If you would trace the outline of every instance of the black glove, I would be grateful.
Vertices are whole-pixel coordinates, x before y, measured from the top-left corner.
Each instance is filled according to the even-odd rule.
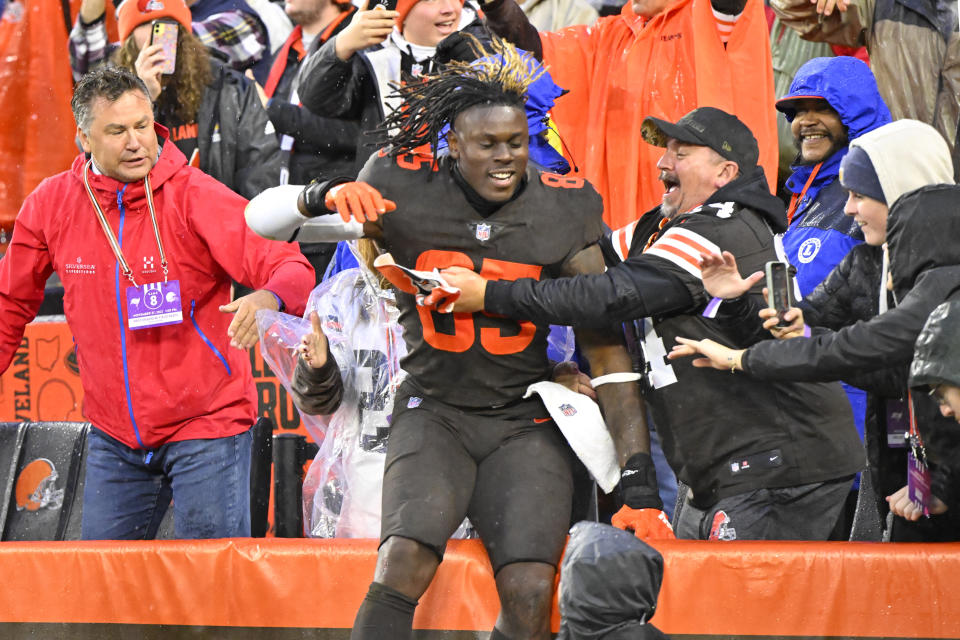
[[[437,44],[434,56],[434,60],[440,64],[446,64],[452,61],[466,62],[470,62],[477,59],[478,55],[475,51],[475,42],[466,37],[458,30],[446,37]]]
[[[335,213],[325,205],[326,196],[328,191],[337,185],[354,181],[354,178],[346,177],[336,177],[325,181],[315,180],[305,187],[300,196],[301,210],[307,216],[313,217]]]
[[[619,490],[623,504],[633,509],[644,509],[651,508],[663,511],[663,504],[659,494],[655,467],[651,456],[646,453],[637,453],[631,456],[621,471]]]

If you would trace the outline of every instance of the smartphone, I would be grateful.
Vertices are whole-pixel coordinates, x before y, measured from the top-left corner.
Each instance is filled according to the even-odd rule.
[[[771,261],[766,263],[765,269],[768,307],[775,309],[778,313],[778,328],[789,324],[784,319],[784,315],[788,309],[794,306],[792,266],[788,262],[776,261]]]
[[[174,73],[176,65],[176,58],[179,23],[172,21],[158,20],[153,22],[150,45],[158,44],[162,46],[164,59],[161,65],[161,73],[169,75]]]

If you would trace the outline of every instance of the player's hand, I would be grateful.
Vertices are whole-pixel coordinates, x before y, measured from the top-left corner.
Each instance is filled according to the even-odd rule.
[[[432,289],[427,295],[417,294],[415,298],[417,305],[441,313],[453,313],[455,306],[455,302],[459,299],[460,291],[455,288],[450,288],[438,286]]]
[[[835,9],[839,10],[843,14],[848,8],[851,0],[810,0],[811,4],[815,4],[817,13],[827,16],[831,15]]]
[[[230,346],[246,350],[258,343],[259,337],[255,315],[257,310],[262,309],[278,310],[277,300],[272,292],[265,290],[258,290],[245,296],[238,298],[226,305],[220,305],[219,310],[224,313],[235,313],[234,317],[228,328],[227,333],[231,339]]]
[[[763,328],[769,331],[776,339],[787,339],[805,336],[805,324],[802,310],[796,307],[792,307],[784,313],[784,319],[788,324],[782,327],[778,328],[781,323],[778,317],[778,313],[775,309],[767,308],[761,309],[758,315],[763,321]],[[764,296],[768,289],[764,288]]]
[[[368,11],[369,0],[364,1],[352,18],[348,26],[335,37],[335,53],[339,59],[346,61],[356,52],[381,43],[386,40],[394,28],[395,20],[400,14],[396,11],[388,11],[377,7]]]
[[[325,196],[325,206],[329,209],[339,213],[344,222],[351,222],[351,217],[361,224],[367,221],[375,221],[379,215],[396,209],[396,205],[393,201],[384,199],[377,189],[364,182],[348,182],[336,186],[328,190]]]
[[[891,495],[886,497],[891,512],[910,521],[916,521],[923,515],[923,511],[909,499],[908,487],[904,486]],[[931,495],[928,506],[928,511],[930,515],[938,515],[947,512],[947,505],[935,496]]]
[[[306,364],[315,369],[320,369],[327,363],[327,338],[323,332],[320,319],[316,311],[311,311],[309,318],[312,330],[302,338],[300,345],[297,347],[297,351]]]
[[[741,363],[744,350],[735,350],[708,339],[696,340],[680,337],[675,338],[679,344],[675,345],[667,355],[668,360],[673,360],[698,354],[706,357],[692,360],[693,367],[704,368],[712,367],[716,369],[729,371],[742,369]]]
[[[580,371],[576,362],[570,361],[566,361],[555,364],[552,375],[552,381],[562,385],[577,393],[587,396],[596,401],[598,396],[592,386],[590,377]]]
[[[141,49],[134,64],[136,73],[143,81],[149,91],[151,99],[155,101],[161,93],[162,88],[160,80],[161,72],[161,68],[164,62],[165,58],[162,45],[158,44],[152,45],[148,44]]]
[[[453,308],[454,313],[467,312],[471,313],[483,310],[485,292],[487,280],[472,270],[462,267],[450,267],[440,272],[445,281],[451,286],[459,289],[461,293]]]
[[[637,538],[648,540],[656,540],[675,539],[674,531],[665,513],[658,509],[649,508],[643,509],[634,509],[625,505],[617,513],[612,516],[611,523],[614,527],[634,532]]]
[[[763,272],[755,272],[745,279],[741,278],[734,255],[725,250],[722,255],[702,253],[700,261],[701,277],[705,290],[713,297],[724,299],[734,299],[744,294],[764,276]]]

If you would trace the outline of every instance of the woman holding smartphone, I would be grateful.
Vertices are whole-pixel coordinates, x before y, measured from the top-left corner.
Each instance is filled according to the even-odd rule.
[[[244,197],[251,198],[266,188],[279,184],[282,159],[278,142],[252,83],[211,56],[210,52],[191,31],[191,12],[183,0],[166,0],[162,3],[151,3],[140,0],[125,0],[117,9],[117,19],[121,43],[109,59],[112,63],[135,72],[145,83],[155,103],[156,121],[167,127],[171,141],[184,153],[191,165],[199,168]],[[81,15],[103,15],[104,0],[83,0]],[[101,33],[80,23],[79,29],[89,42]],[[71,63],[75,68],[86,62],[72,55]],[[76,26],[70,39],[80,37]]]

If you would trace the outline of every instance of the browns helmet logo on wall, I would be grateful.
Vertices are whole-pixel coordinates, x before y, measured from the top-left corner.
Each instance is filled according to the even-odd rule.
[[[20,472],[15,483],[15,497],[17,510],[37,511],[47,507],[57,509],[62,506],[64,495],[64,490],[55,488],[59,476],[54,465],[50,460],[43,458],[38,458],[29,463]]]

